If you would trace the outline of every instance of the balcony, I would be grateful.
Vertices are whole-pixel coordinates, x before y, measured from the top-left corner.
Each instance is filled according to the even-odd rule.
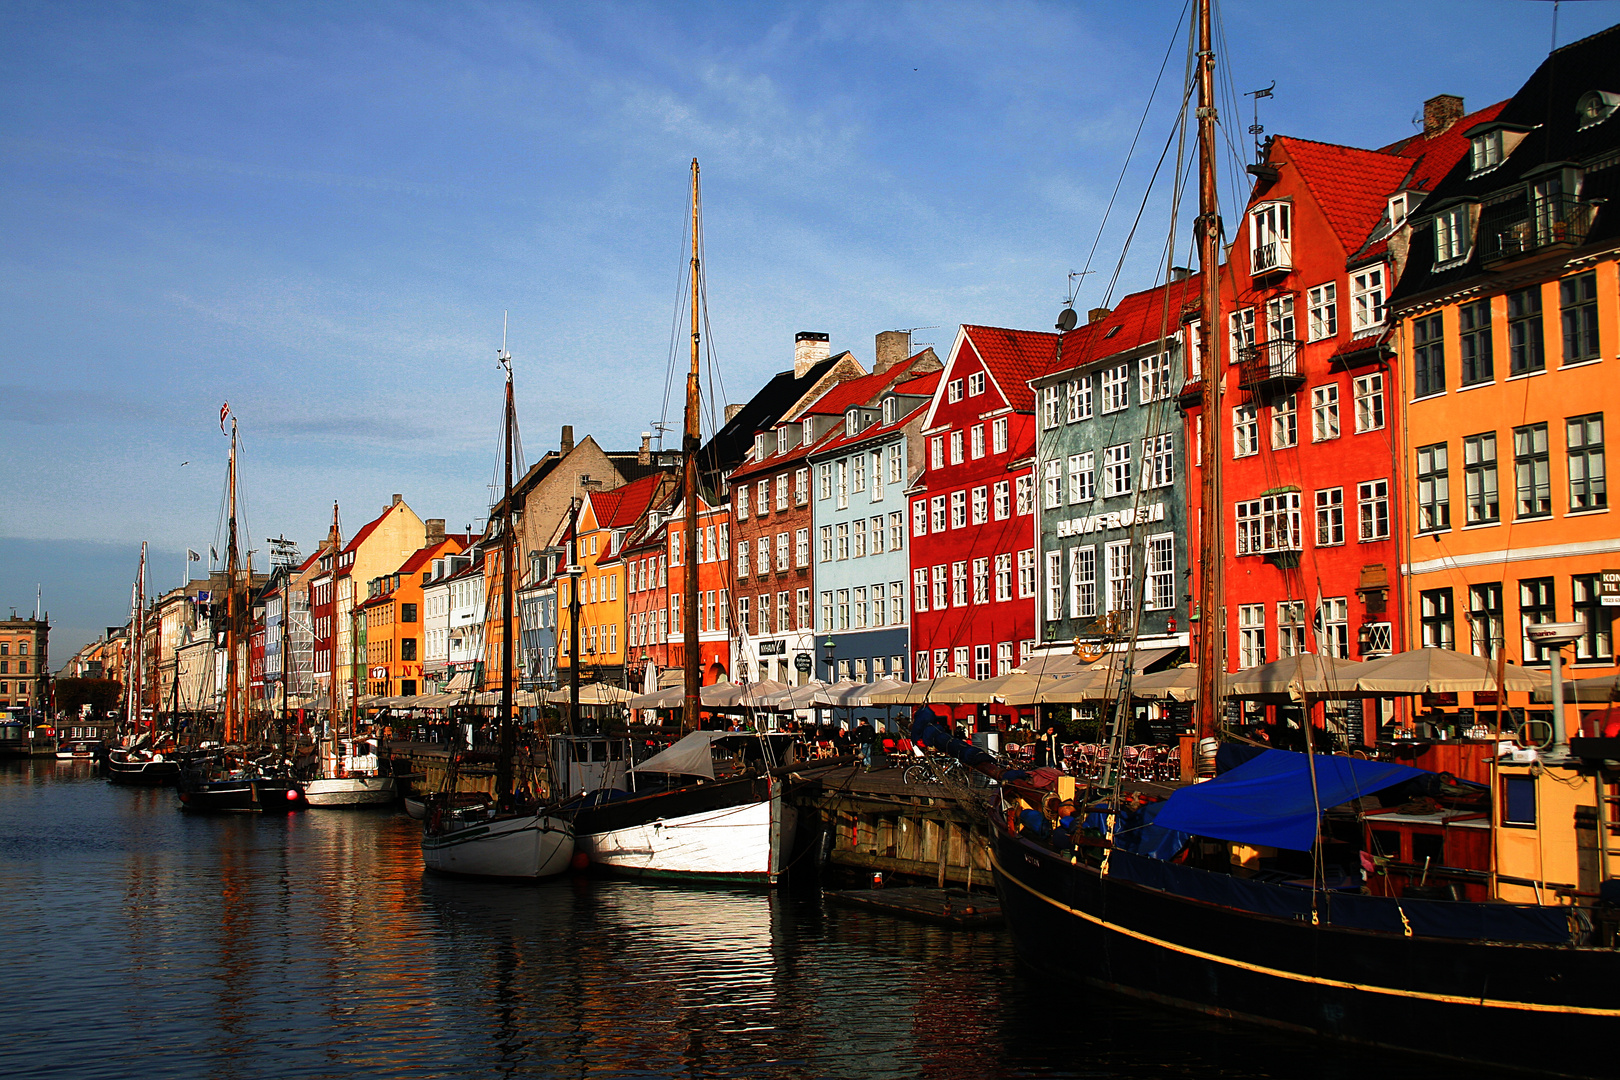
[[[1272,238],[1255,244],[1251,249],[1251,278],[1261,278],[1276,274],[1284,274],[1292,271],[1291,240],[1281,238]]]
[[[1239,385],[1241,389],[1267,398],[1286,395],[1298,389],[1306,381],[1297,364],[1299,341],[1288,337],[1257,343],[1239,348]]]
[[[1576,247],[1584,243],[1592,221],[1594,206],[1569,196],[1516,199],[1482,211],[1479,227],[1480,264],[1484,267],[1494,267],[1542,254]]]

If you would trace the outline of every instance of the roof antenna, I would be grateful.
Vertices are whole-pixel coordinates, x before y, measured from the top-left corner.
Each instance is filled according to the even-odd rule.
[[[907,354],[911,356],[919,344],[912,340],[916,331],[926,329],[934,329],[939,328],[939,324],[928,326],[922,326],[910,328],[906,328],[900,331],[906,333],[908,340]],[[919,343],[924,347],[932,346],[935,343],[929,342]]]
[[[1262,160],[1263,152],[1262,136],[1264,132],[1264,127],[1258,123],[1258,101],[1263,98],[1272,98],[1276,83],[1273,79],[1268,87],[1244,93],[1253,99],[1253,122],[1248,130],[1254,138],[1256,164]]]
[[[663,438],[665,433],[671,429],[672,425],[666,422],[654,420],[649,425],[655,435],[658,444],[657,448],[660,453],[663,449]]]
[[[1068,288],[1064,308],[1060,311],[1055,328],[1061,332],[1067,332],[1077,325],[1078,318],[1073,306],[1083,277],[1096,272],[1091,270],[1075,271],[1071,270],[1068,275]]]

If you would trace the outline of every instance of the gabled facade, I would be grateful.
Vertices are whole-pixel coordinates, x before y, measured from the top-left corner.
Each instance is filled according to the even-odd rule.
[[[1502,109],[1486,120],[1458,125],[1467,150],[1414,215],[1409,264],[1392,301],[1406,422],[1403,460],[1408,524],[1403,570],[1411,603],[1407,621],[1413,645],[1443,645],[1528,665],[1549,664],[1548,651],[1524,640],[1526,627],[1541,622],[1581,622],[1586,631],[1567,653],[1577,678],[1614,672],[1613,607],[1604,607],[1605,590],[1620,591],[1620,538],[1606,489],[1606,438],[1620,412],[1620,145],[1620,26],[1556,50]]]
[[[365,613],[368,692],[375,696],[412,696],[424,691],[424,588],[432,582],[435,561],[461,553],[472,539],[468,536],[444,535],[442,518],[428,521],[428,542],[408,558],[393,572],[368,581],[368,598],[358,608]]]
[[[336,580],[333,617],[336,624],[334,669],[337,694],[333,701],[334,710],[353,710],[356,698],[365,692],[367,654],[363,634],[366,620],[355,609],[367,600],[367,583],[378,576],[392,572],[426,541],[426,525],[397,493],[381,514],[363,526],[340,552],[334,570]]]
[[[1057,355],[1056,334],[963,324],[954,342],[920,430],[925,456],[921,477],[908,492],[912,677],[919,682],[953,673],[984,679],[1011,670],[1031,657],[1037,643],[1034,453],[1034,400],[1029,381],[1043,373]]]
[[[666,587],[670,627],[665,644],[669,669],[684,671],[686,653],[685,619],[697,619],[700,679],[703,685],[730,679],[732,667],[732,628],[731,515],[728,505],[712,506],[700,493],[697,510],[697,552],[685,551],[685,524],[687,509],[684,500],[676,503],[667,521],[663,521],[659,530],[666,543],[665,557],[669,569]],[[698,563],[697,596],[689,603],[684,595],[686,559],[695,557]],[[638,559],[636,589],[642,585],[641,572],[651,568],[646,556]],[[641,592],[632,593],[641,605]],[[645,666],[639,675],[645,680]]]
[[[627,592],[626,610],[627,658],[627,677],[632,688],[645,689],[646,671],[661,672],[671,667],[670,612],[668,581],[669,538],[667,513],[659,510],[649,517],[647,527],[627,542],[622,558],[626,566]]]
[[[1040,623],[1044,645],[1077,645],[1089,653],[1107,651],[1134,625],[1138,647],[1184,647],[1188,640],[1186,433],[1175,399],[1186,381],[1189,329],[1185,314],[1197,310],[1200,278],[1183,276],[1165,285],[1125,297],[1115,309],[1094,309],[1089,323],[1065,334],[1051,371],[1034,381],[1037,426],[1035,474],[1038,488],[1041,565]],[[1130,614],[1140,603],[1141,613],[1134,623]]]

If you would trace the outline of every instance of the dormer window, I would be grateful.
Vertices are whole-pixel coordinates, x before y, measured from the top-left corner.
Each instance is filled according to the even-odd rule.
[[[1442,210],[1434,219],[1435,253],[1435,264],[1440,265],[1463,259],[1468,253],[1471,243],[1471,208],[1467,203]]]
[[[852,408],[846,412],[845,420],[846,434],[851,435],[857,434],[860,430],[859,413],[857,409]]]
[[[1284,201],[1260,204],[1250,213],[1251,259],[1251,272],[1257,274],[1291,270],[1291,205]]]
[[[814,442],[814,431],[813,420],[808,417],[803,420],[803,428],[802,441],[807,444]]]
[[[894,423],[897,418],[898,403],[897,398],[891,396],[884,399],[882,403],[882,421],[885,425]]]
[[[1494,168],[1500,164],[1504,158],[1503,129],[1497,128],[1475,135],[1471,140],[1471,172],[1478,174]]]
[[[1399,228],[1404,222],[1409,212],[1409,201],[1407,192],[1402,192],[1390,197],[1388,204],[1388,216],[1391,229]]]
[[[755,460],[762,460],[766,455],[766,435],[762,432],[755,435],[754,456]]]
[[[1578,117],[1577,130],[1583,130],[1601,123],[1608,119],[1620,106],[1620,94],[1594,90],[1583,94],[1576,104]]]

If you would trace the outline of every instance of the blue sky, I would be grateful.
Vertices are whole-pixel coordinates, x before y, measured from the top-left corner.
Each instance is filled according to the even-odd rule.
[[[813,328],[869,362],[876,331],[930,325],[916,339],[947,344],[959,321],[1046,328],[1096,243],[1078,307],[1100,302],[1146,177],[1170,129],[1175,93],[1161,88],[1108,228],[1098,226],[1184,5],[1144,3],[353,4],[9,3],[0,9],[0,415],[11,437],[0,479],[0,607],[30,608],[39,581],[56,624],[53,661],[123,617],[138,542],[151,541],[167,585],[185,549],[215,542],[225,464],[218,408],[228,398],[243,425],[245,516],[254,546],[281,532],[312,545],[338,499],[349,534],[399,492],[424,516],[479,522],[494,469],[500,386],[493,358],[507,309],[525,442],[531,456],[554,444],[561,423],[623,448],[660,416],[682,249],[688,160],[703,163],[709,315],[726,398],[740,400],[790,360],[794,332]],[[1277,81],[1260,117],[1269,132],[1375,147],[1410,133],[1424,98],[1449,91],[1478,107],[1511,94],[1547,52],[1553,15],[1549,3],[1226,3],[1222,65],[1237,93]],[[1115,291],[1151,285],[1163,255],[1167,200],[1156,196]],[[1620,21],[1620,2],[1564,3],[1561,43]],[[1232,143],[1249,146],[1247,100],[1224,116]],[[1177,44],[1165,85],[1178,82],[1185,49]]]

